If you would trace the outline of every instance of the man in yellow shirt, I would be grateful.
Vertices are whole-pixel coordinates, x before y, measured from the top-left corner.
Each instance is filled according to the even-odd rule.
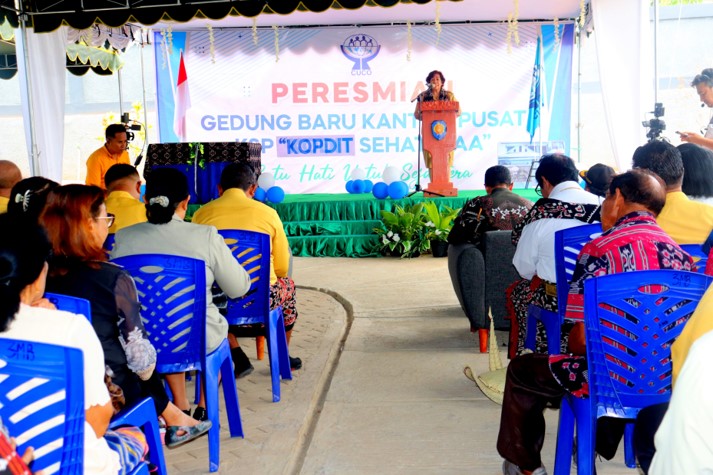
[[[0,213],[4,213],[7,212],[7,208],[9,201],[11,191],[15,184],[22,180],[22,175],[20,170],[15,163],[7,160],[0,160]]]
[[[656,174],[665,182],[667,195],[665,205],[657,218],[657,224],[679,244],[703,244],[713,230],[713,206],[690,200],[682,191],[682,186],[684,170],[680,151],[669,143],[664,141],[654,140],[642,146],[638,147],[633,156],[633,167],[647,169]]]
[[[216,226],[217,230],[236,229],[260,232],[271,236],[271,264],[270,269],[271,281],[270,304],[272,309],[282,306],[288,345],[292,329],[298,316],[295,301],[295,283],[288,275],[290,255],[289,246],[282,222],[275,210],[264,204],[252,199],[257,187],[257,178],[252,168],[245,163],[231,163],[222,171],[219,187],[220,197],[200,208],[193,216],[192,223]],[[229,335],[237,375],[252,369],[249,360],[239,347],[233,335]],[[291,369],[301,369],[302,363],[299,358],[290,357]],[[243,327],[231,327],[231,332],[241,334],[238,330]]]
[[[87,172],[85,184],[90,185],[95,185],[104,189],[106,188],[104,178],[105,174],[112,165],[119,164],[130,164],[129,157],[127,150],[127,140],[126,127],[122,124],[111,124],[106,129],[105,133],[106,143],[90,155],[86,162]]]
[[[113,234],[126,227],[147,221],[145,204],[140,201],[141,179],[136,168],[128,164],[117,164],[110,167],[104,178],[108,193],[105,203],[108,212],[115,216],[114,221],[108,233]]]

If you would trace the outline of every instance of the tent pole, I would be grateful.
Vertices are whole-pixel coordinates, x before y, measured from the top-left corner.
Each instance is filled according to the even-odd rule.
[[[120,117],[123,117],[123,99],[122,86],[122,82],[121,67],[117,72],[118,83],[119,101]]]
[[[143,39],[143,30],[142,33],[142,38],[140,46],[141,48],[141,68],[142,86],[144,121],[144,143],[148,142],[148,117],[146,95],[145,74],[144,57],[144,53],[145,45]]]
[[[577,153],[578,163],[581,163],[581,155],[582,151],[581,140],[581,79],[582,75],[581,68],[582,33],[582,29],[577,22],[575,24],[577,31],[578,48],[577,75]]]
[[[654,54],[653,58],[654,62],[654,104],[658,103],[659,80],[658,69],[658,39],[659,7],[659,0],[653,0],[654,6],[653,12],[654,16],[653,26],[654,48]]]
[[[28,17],[24,10],[23,4],[20,1],[20,12],[18,16],[20,24],[24,67],[25,65],[25,78],[26,96],[28,111],[28,120],[24,127],[28,127],[30,138],[30,150],[28,150],[28,158],[30,171],[33,176],[39,175],[40,171],[39,166],[39,162],[37,154],[36,139],[34,124],[33,103],[31,83],[30,65],[27,47],[28,44],[27,29],[26,25]]]

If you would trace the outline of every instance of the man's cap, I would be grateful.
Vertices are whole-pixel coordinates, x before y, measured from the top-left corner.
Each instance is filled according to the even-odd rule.
[[[589,187],[591,192],[600,196],[604,196],[612,179],[616,174],[614,169],[606,165],[598,163],[594,165],[588,170],[584,170],[579,172],[580,177],[586,182]]]

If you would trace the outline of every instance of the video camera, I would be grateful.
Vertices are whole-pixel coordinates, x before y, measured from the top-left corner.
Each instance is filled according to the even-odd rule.
[[[649,140],[650,141],[662,139],[660,136],[664,129],[665,131],[666,126],[665,122],[659,118],[664,116],[665,111],[664,107],[662,103],[655,103],[655,109],[652,113],[654,114],[654,118],[646,121],[642,121],[643,126],[649,129],[646,135]]]
[[[133,141],[135,137],[134,131],[141,131],[141,124],[136,121],[131,120],[128,112],[124,112],[121,117],[121,123],[125,125],[126,128],[127,142]]]

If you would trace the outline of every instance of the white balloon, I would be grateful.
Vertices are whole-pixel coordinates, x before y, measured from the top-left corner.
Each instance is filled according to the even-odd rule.
[[[354,180],[364,180],[366,177],[366,172],[362,169],[358,167],[354,169],[353,169],[350,175],[351,179]]]
[[[400,181],[400,173],[398,168],[394,166],[389,166],[384,169],[383,176],[383,181],[388,185],[396,181]]]
[[[258,183],[259,187],[265,190],[268,190],[275,185],[275,179],[272,173],[267,172],[260,175],[258,179]]]

